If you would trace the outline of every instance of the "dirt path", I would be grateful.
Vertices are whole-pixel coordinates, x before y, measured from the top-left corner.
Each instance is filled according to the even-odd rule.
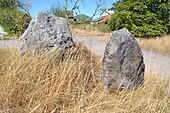
[[[144,55],[144,63],[145,61],[147,71],[151,72],[153,71],[162,76],[165,75],[170,76],[170,56],[164,56],[157,53],[145,51],[146,50],[142,50]],[[106,44],[106,42],[97,41],[96,38],[101,38],[98,36],[75,36],[74,39],[75,42],[81,43],[85,45],[90,50],[94,53],[98,55],[99,55],[103,56]]]
[[[144,59],[146,66],[147,71],[152,71],[154,69],[155,72],[162,76],[165,75],[170,76],[170,56],[164,56],[157,53],[145,51],[146,50],[142,50],[144,55]],[[101,38],[98,36],[75,36],[74,39],[75,42],[78,43],[82,43],[84,45],[95,54],[98,55],[103,56],[106,44],[106,42],[97,41],[96,38]],[[17,47],[17,40],[7,40],[3,41],[0,41],[0,48],[10,48]]]
[[[0,40],[0,48],[13,48],[18,46],[17,39],[13,39],[15,40]]]

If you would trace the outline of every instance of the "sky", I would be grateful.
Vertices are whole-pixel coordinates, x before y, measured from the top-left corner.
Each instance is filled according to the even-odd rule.
[[[57,4],[59,3],[61,6],[65,4],[65,2],[64,2],[65,0],[30,0],[32,4],[30,11],[32,17],[35,17],[38,13],[42,11],[46,11],[49,10],[52,5]],[[85,2],[79,2],[78,4],[80,9],[80,13],[78,10],[77,13],[78,14],[84,14],[90,16],[92,16],[94,12],[94,11],[96,8],[96,1],[100,1],[98,0],[82,0]],[[105,0],[105,3],[103,7],[108,8],[110,8],[114,2],[118,1],[116,0]],[[73,3],[69,2],[69,7],[68,9],[72,7],[73,7]],[[97,14],[94,18],[100,17],[100,13],[97,13]],[[73,2],[76,0],[72,0]]]

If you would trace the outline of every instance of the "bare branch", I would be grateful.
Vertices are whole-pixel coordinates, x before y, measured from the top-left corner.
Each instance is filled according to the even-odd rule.
[[[96,10],[95,8],[93,15],[89,18],[90,19],[85,22],[87,22],[91,20],[95,15],[96,17],[97,12],[101,10],[100,8],[105,4],[105,1],[102,2],[100,1],[97,2],[96,0]],[[101,3],[100,4],[100,2],[101,2]]]
[[[76,0],[72,8],[73,9],[71,9],[69,14],[72,14],[73,12],[73,10],[75,10],[77,6],[77,3],[81,0]]]
[[[73,13],[73,11],[79,8],[77,5],[79,1],[84,1],[82,0],[77,0],[73,3],[73,1],[74,0],[70,0],[71,4],[72,2],[73,4],[73,6],[70,10],[69,12],[68,9],[68,3],[70,1],[67,0],[65,0],[65,11],[66,11],[68,15],[66,16],[70,17],[68,16]]]
[[[29,9],[31,5],[31,2],[29,1],[30,3],[29,3],[28,4],[26,3],[26,4],[24,4],[18,1],[16,1],[16,5],[17,5],[17,7],[21,8],[23,10],[27,13],[28,16],[32,16],[30,15]],[[24,6],[26,6],[25,8]],[[29,6],[28,6],[29,5]],[[29,8],[28,8],[29,7]]]
[[[74,10],[79,10],[79,6],[77,5],[79,1],[80,2],[81,1],[82,2],[85,0],[65,0],[65,4],[64,9],[67,14],[67,18],[70,17],[68,16],[74,12]],[[91,19],[98,14],[96,13],[100,11],[102,6],[104,5],[106,0],[96,0],[96,7],[97,5],[96,9],[95,9],[93,14],[88,21],[90,21],[90,19]],[[68,11],[68,6],[69,2],[73,3],[73,7],[69,10],[71,11]]]
[[[64,6],[65,10],[66,12],[68,8],[68,0],[65,0],[65,8]]]

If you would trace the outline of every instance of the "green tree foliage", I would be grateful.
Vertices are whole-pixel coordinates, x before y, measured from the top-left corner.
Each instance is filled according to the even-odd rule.
[[[28,25],[29,21],[30,23],[31,18],[30,14],[29,14],[27,9],[26,8],[25,4],[23,3],[19,0],[0,0],[0,24],[5,30],[8,34],[9,35],[21,35],[25,30]]]
[[[115,3],[114,3],[112,8],[111,9],[115,11],[114,15],[112,17],[108,22],[109,25],[112,30],[116,30],[120,29],[124,27],[131,31],[135,36],[147,37],[152,36],[159,36],[164,34],[168,34],[170,31],[170,0],[120,0]]]

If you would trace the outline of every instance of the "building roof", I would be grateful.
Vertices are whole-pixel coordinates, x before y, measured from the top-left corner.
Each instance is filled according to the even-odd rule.
[[[99,23],[103,23],[104,22],[112,17],[112,14],[108,14],[110,15],[104,16],[104,18],[102,18],[99,22]]]
[[[91,21],[93,22],[97,22],[103,19],[105,16],[102,16],[93,20]]]
[[[105,16],[102,16],[93,20],[92,22],[97,22],[102,23],[106,21],[108,19],[112,17],[112,14],[109,14]]]

